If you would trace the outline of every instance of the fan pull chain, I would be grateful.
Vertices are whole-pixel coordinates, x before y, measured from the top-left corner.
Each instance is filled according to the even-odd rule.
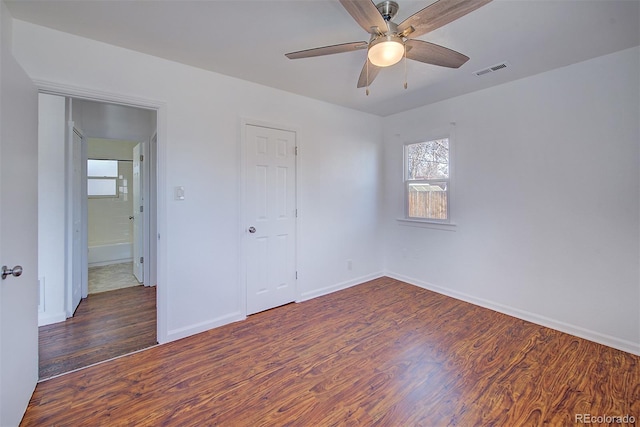
[[[407,79],[407,59],[406,52],[407,54],[406,43],[404,46],[404,75],[405,79],[404,84],[404,89],[406,90],[408,86]]]
[[[366,96],[369,96],[369,61],[367,57],[366,64]]]

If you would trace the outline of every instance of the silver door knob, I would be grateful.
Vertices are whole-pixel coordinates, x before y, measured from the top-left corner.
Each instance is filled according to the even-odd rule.
[[[6,279],[9,275],[13,275],[14,277],[18,277],[22,274],[23,270],[23,269],[19,264],[12,269],[10,269],[6,266],[2,266],[2,275],[1,273],[2,280]]]
[[[254,233],[256,232],[256,228],[252,226],[251,227],[250,226],[248,230],[249,232],[250,233]]]

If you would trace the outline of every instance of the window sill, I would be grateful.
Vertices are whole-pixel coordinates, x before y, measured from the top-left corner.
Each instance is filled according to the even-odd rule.
[[[453,223],[447,223],[416,219],[397,218],[398,223],[403,226],[409,226],[414,227],[435,229],[449,231],[456,231],[457,224]]]

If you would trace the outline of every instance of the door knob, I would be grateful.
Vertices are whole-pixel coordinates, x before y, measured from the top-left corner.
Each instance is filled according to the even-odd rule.
[[[23,269],[19,264],[12,269],[10,269],[6,266],[2,266],[2,275],[1,273],[2,280],[6,279],[8,275],[13,275],[14,277],[18,277],[22,274],[23,270]]]
[[[251,227],[250,226],[248,230],[249,232],[250,233],[254,233],[256,232],[256,228],[252,226]]]

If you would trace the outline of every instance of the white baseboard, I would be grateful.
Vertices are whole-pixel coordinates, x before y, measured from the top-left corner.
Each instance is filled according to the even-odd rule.
[[[585,339],[630,353],[640,356],[640,343],[636,343],[594,331],[526,311],[518,309],[463,293],[449,289],[440,287],[420,280],[395,273],[387,271],[384,275],[428,290],[444,295],[505,314],[514,317]]]
[[[111,244],[106,244],[95,246],[88,246],[88,263],[89,267],[100,266],[129,262],[133,261],[133,243],[115,243]]]
[[[183,328],[174,329],[168,332],[166,339],[161,344],[177,340],[231,323],[247,319],[245,315],[239,312],[236,312]],[[301,294],[299,299],[295,302],[301,302],[325,295],[363,283],[383,276],[383,272],[380,272],[356,278],[309,292]]]
[[[301,302],[325,295],[357,285],[384,276],[384,272],[377,272],[371,274],[352,279],[339,283],[318,289],[308,292],[301,293],[299,297],[295,302]]]
[[[54,313],[38,313],[38,327],[56,323],[62,322],[67,319],[66,312],[62,312]]]
[[[235,312],[223,316],[183,328],[174,329],[168,332],[166,339],[162,344],[180,339],[222,326],[231,323],[247,319],[245,315],[239,312]]]

